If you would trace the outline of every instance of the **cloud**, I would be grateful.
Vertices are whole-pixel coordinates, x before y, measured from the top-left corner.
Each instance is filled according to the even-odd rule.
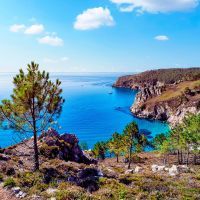
[[[196,8],[199,4],[199,0],[110,0],[111,2],[116,4],[122,12],[130,12],[134,10],[141,13],[141,12],[158,13],[163,13],[179,11],[185,11]]]
[[[24,33],[27,34],[33,35],[42,33],[44,30],[44,26],[41,24],[36,24],[32,25],[26,29]]]
[[[64,42],[62,39],[56,36],[45,36],[43,37],[38,39],[38,42],[42,44],[46,44],[52,46],[63,46]]]
[[[83,12],[82,14],[78,15],[74,24],[74,28],[78,30],[85,30],[96,29],[102,26],[113,26],[115,23],[113,18],[111,14],[109,9],[107,8],[97,7],[99,8],[95,8],[89,9]]]
[[[15,33],[23,31],[25,29],[25,25],[23,24],[15,24],[10,26],[10,30],[11,32],[15,32]]]
[[[160,41],[165,41],[169,40],[169,37],[165,35],[159,35],[157,36],[153,39]]]

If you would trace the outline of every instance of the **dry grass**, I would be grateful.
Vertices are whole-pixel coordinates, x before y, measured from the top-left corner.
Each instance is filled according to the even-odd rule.
[[[176,98],[182,95],[182,94],[185,90],[186,88],[193,89],[198,86],[200,86],[200,80],[196,80],[198,81],[186,81],[176,85],[170,86],[169,87],[166,91],[161,94],[163,95],[157,96],[147,101],[147,103],[151,104],[154,103],[166,101]]]

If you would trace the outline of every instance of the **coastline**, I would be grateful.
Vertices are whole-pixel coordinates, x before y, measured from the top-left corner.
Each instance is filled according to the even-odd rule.
[[[193,69],[178,69],[156,70],[148,71],[138,74],[131,75],[119,77],[115,84],[113,84],[113,87],[120,88],[127,88],[138,91],[135,100],[132,105],[130,109],[132,114],[137,117],[141,119],[158,120],[162,122],[167,122],[171,128],[182,122],[185,116],[190,113],[197,114],[200,112],[199,101],[200,103],[200,68],[195,68]],[[167,80],[163,75],[165,73],[167,78],[168,76],[172,80]],[[177,75],[171,78],[173,73]],[[195,74],[191,76],[191,72]]]

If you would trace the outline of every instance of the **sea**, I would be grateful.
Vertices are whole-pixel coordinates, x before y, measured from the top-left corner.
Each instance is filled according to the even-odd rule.
[[[134,91],[129,89],[119,88],[113,88],[112,86],[118,77],[126,74],[118,73],[84,73],[80,74],[74,73],[52,73],[49,77],[53,80],[59,79],[62,83],[63,95],[65,101],[61,115],[57,122],[50,125],[52,127],[58,130],[59,134],[66,133],[71,133],[76,135],[81,143],[87,143],[88,148],[92,148],[96,142],[108,140],[114,132],[122,133],[127,124],[133,121],[137,123],[141,132],[145,132],[150,139],[161,133],[167,133],[169,130],[169,124],[154,120],[140,119],[133,116],[130,111],[130,108],[134,101],[136,95],[138,91]],[[0,147],[4,148],[15,144],[21,140],[21,138],[28,137],[10,129],[0,128]],[[11,73],[0,73],[0,101],[6,98],[10,98],[13,88],[12,79],[15,74]]]

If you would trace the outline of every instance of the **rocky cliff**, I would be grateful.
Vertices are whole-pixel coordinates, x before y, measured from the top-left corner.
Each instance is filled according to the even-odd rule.
[[[132,113],[138,117],[152,119],[156,119],[169,122],[173,126],[182,121],[185,116],[189,113],[200,113],[200,68],[191,68],[189,69],[173,69],[155,70],[149,71],[134,75],[120,77],[114,85],[116,87],[123,87],[128,88],[135,89],[139,90],[134,103],[131,108]]]

